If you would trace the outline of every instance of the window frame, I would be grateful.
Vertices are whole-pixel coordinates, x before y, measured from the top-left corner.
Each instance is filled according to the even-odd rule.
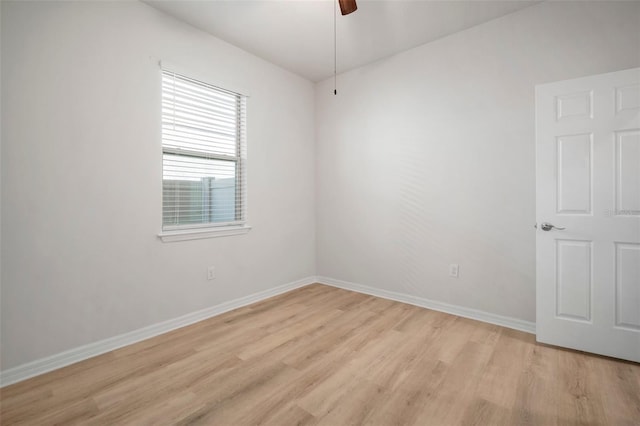
[[[187,81],[191,81],[198,85],[202,85],[226,94],[235,96],[236,102],[236,129],[235,156],[203,151],[165,146],[162,125],[160,125],[161,133],[160,139],[161,145],[162,176],[161,183],[162,194],[161,201],[161,231],[158,235],[163,242],[181,241],[244,234],[248,232],[251,228],[247,223],[246,160],[246,105],[248,96],[207,82],[194,77],[175,71],[171,68],[160,66],[160,89],[161,99],[164,94],[162,86],[162,80],[165,74],[176,76]],[[235,171],[234,176],[235,195],[234,200],[234,221],[218,222],[207,222],[177,225],[164,225],[164,192],[165,154],[175,156],[181,156],[206,160],[216,160],[233,162]]]

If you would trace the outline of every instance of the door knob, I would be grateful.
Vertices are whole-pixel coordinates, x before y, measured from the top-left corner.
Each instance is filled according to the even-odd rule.
[[[560,230],[564,230],[567,228],[557,227],[552,224],[545,222],[541,224],[541,229],[544,231],[549,231],[555,228],[555,229]]]

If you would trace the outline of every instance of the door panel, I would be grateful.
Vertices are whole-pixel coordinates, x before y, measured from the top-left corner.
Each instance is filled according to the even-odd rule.
[[[631,110],[640,108],[640,85],[636,84],[633,84],[628,86],[618,87],[616,89],[616,113],[620,112],[624,110]]]
[[[625,328],[629,328],[635,331],[640,331],[640,286],[637,285],[640,280],[640,244],[632,244],[616,243],[616,325]]]
[[[583,91],[585,92],[569,93],[556,96],[556,115],[557,121],[581,118],[592,118],[592,101],[593,93],[590,91]]]
[[[640,129],[633,129],[624,131],[616,132],[616,168],[615,172],[616,176],[617,214],[624,213],[628,215],[640,215]]]
[[[537,339],[542,342],[640,362],[640,69],[634,69],[536,86],[536,213],[538,225],[536,237],[537,307]],[[555,227],[542,229],[542,222],[552,223]]]
[[[557,180],[558,184],[557,193],[557,213],[586,214],[591,214],[591,188],[592,134],[587,134],[561,136],[557,138]]]
[[[585,321],[591,321],[591,301],[592,285],[591,266],[591,241],[556,240],[556,299],[556,315],[563,318]]]

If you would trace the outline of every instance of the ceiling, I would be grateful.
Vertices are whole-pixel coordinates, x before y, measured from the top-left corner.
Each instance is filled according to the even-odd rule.
[[[215,36],[312,81],[319,81],[333,75],[334,63],[333,21],[334,1],[327,0],[142,0],[150,5]],[[444,1],[410,0],[358,0],[358,11],[346,16],[337,15],[337,73],[349,70],[530,6],[539,1],[474,1],[448,0]]]

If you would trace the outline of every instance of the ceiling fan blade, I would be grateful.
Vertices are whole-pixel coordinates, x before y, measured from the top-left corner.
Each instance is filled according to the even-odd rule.
[[[339,0],[340,9],[343,16],[351,13],[357,10],[356,0]]]

